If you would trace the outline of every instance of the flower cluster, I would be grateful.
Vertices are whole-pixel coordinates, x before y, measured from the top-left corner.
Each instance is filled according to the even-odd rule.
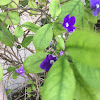
[[[69,15],[68,15],[66,16],[65,17],[63,22],[63,26],[67,32],[73,32],[75,29],[76,28],[72,25],[74,25],[76,20],[74,16],[73,16],[69,18]]]
[[[97,16],[99,14],[100,10],[100,0],[90,0],[90,4],[91,10],[94,10],[92,12],[94,16]]]
[[[47,55],[46,57],[40,65],[40,68],[45,70],[47,73],[53,64],[57,59],[57,57],[53,55]]]
[[[16,70],[16,71],[19,75],[24,76],[25,70],[24,71],[23,66],[20,67],[20,68]]]

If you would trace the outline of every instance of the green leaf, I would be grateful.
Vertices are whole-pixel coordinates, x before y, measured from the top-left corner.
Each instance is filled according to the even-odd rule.
[[[38,30],[33,38],[33,43],[37,49],[44,49],[49,46],[50,43],[52,39],[53,35],[52,28],[52,24],[50,23],[51,24],[47,24],[42,27]]]
[[[75,25],[78,27],[78,28],[86,30],[93,30],[94,32],[94,24],[88,21],[90,20],[86,19],[86,15],[84,15],[79,23]],[[93,24],[93,26],[90,25]]]
[[[17,78],[19,74],[18,73],[17,74],[15,70],[12,75],[13,80],[14,79],[18,79]]]
[[[1,64],[0,65],[0,82],[2,80],[3,76],[3,70]]]
[[[28,0],[23,0],[25,1],[21,1],[21,5],[24,6],[28,5]]]
[[[39,7],[35,4],[37,3],[32,0],[29,0],[28,3],[28,7],[31,8],[37,8]],[[38,12],[36,11],[30,10],[31,13],[36,14]]]
[[[84,14],[87,20],[88,19],[90,22],[95,23],[96,23],[98,19],[97,16],[93,16],[92,12],[90,8],[86,8]]]
[[[33,36],[29,36],[25,38],[24,38],[22,42],[22,46],[25,47],[27,47],[33,39]]]
[[[29,79],[28,84],[32,84],[34,83],[30,80]]]
[[[75,16],[76,20],[76,24],[79,23],[84,13],[84,3],[80,0],[71,0],[63,4],[61,8],[61,12],[58,18],[58,19],[60,22],[63,21],[64,17],[69,14],[71,16]]]
[[[64,43],[64,39],[63,41],[62,37],[58,37],[57,40],[57,45],[56,46],[58,50],[60,50],[64,49],[65,44]]]
[[[31,92],[31,88],[30,87],[26,89],[26,92],[29,92],[27,93]]]
[[[84,15],[81,20],[78,24],[76,24],[77,27],[82,29],[89,30],[94,30],[94,26],[97,21],[97,17],[95,15],[94,17],[90,8],[86,8],[84,12]]]
[[[14,43],[14,37],[11,32],[6,27],[3,26],[2,30],[3,30],[3,32],[2,31],[0,31],[0,41],[5,44],[6,46],[10,46],[10,47],[13,46],[13,43]],[[3,33],[4,32],[4,33]],[[5,33],[5,34],[4,34]]]
[[[70,35],[65,45],[67,51],[70,57],[71,56],[73,60],[73,61],[78,62],[80,62],[86,65],[87,66],[93,67],[92,66],[96,67],[100,67],[100,59],[99,61],[100,57],[100,51],[99,53],[100,49],[100,34],[97,34],[93,32],[89,31],[80,30],[76,30],[72,35]]]
[[[16,8],[18,4],[19,5],[19,0],[13,0],[14,2],[11,3],[8,5],[8,8]],[[14,2],[16,2],[14,3]],[[15,4],[15,3],[17,3]],[[17,5],[16,5],[17,4]]]
[[[41,92],[43,92],[42,95],[42,100],[72,100],[74,95],[75,87],[75,80],[73,72],[71,68],[70,67],[69,63],[65,58],[64,56],[61,56],[53,65],[49,71],[47,75],[46,79],[44,83],[43,91]]]
[[[67,1],[65,0],[60,0],[60,2]]]
[[[7,89],[6,93],[8,94],[12,92],[12,89]]]
[[[0,5],[5,5],[11,2],[11,0],[0,0]]]
[[[28,73],[38,73],[42,71],[43,71],[40,67],[41,62],[44,60],[47,54],[47,53],[38,52],[38,53],[33,54],[25,59],[23,66],[25,71]]]
[[[36,90],[36,88],[33,84],[32,86],[32,90]]]
[[[76,80],[76,88],[75,92],[74,97],[75,100],[99,100],[100,99],[100,91],[98,91],[93,88],[92,88],[84,81],[75,67],[74,65],[73,67],[71,63],[71,65],[74,71],[74,73]],[[99,94],[99,95],[98,96],[98,94]],[[99,96],[99,99],[98,98]]]
[[[24,33],[23,29],[19,26],[17,26],[14,31],[15,36],[18,38],[22,37]]]
[[[49,5],[49,10],[51,15],[53,19],[59,15],[61,11],[60,4],[61,3],[57,0],[52,0]]]
[[[56,36],[61,34],[62,33],[66,32],[66,30],[65,30],[63,26],[62,28],[62,24],[57,23],[59,22],[55,22],[53,26],[53,34]]]
[[[22,26],[26,28],[31,30],[32,32],[36,32],[40,27],[35,24],[31,22],[25,22],[25,23],[20,26]]]
[[[10,72],[15,71],[16,67],[11,66],[7,68],[7,71]]]
[[[9,17],[8,16],[5,22],[6,24],[11,25],[16,25],[20,23],[20,18],[18,13],[16,12],[10,12],[8,13]],[[0,13],[0,18],[3,22],[6,16],[7,16],[7,12],[4,12]],[[9,20],[9,18],[10,18],[10,19]]]
[[[88,66],[86,66],[80,63],[75,63],[77,69],[80,74],[85,81],[92,87],[96,89],[99,89],[100,91],[100,69],[96,68],[92,68]]]

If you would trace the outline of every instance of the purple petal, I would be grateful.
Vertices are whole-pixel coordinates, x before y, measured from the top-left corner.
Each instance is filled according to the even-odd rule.
[[[22,72],[25,73],[26,72],[23,68]]]
[[[61,57],[63,55],[63,51],[61,51],[60,54]]]
[[[91,10],[96,9],[96,5],[91,5]]]
[[[90,0],[90,4],[91,10],[96,9],[96,4],[100,4],[100,1],[98,0]]]
[[[49,63],[46,59],[44,60],[43,61],[40,65],[41,69],[45,69],[48,65]]]
[[[69,15],[68,15],[66,16],[65,17],[63,22],[63,26],[65,26],[66,22],[70,21],[69,20]]]
[[[47,73],[52,65],[51,62],[52,59],[54,62],[57,60],[57,57],[53,55],[47,55],[45,59],[44,59],[40,65],[41,70],[42,69],[46,69],[45,70]]]
[[[67,29],[68,32],[73,32],[75,29],[75,27],[70,25]]]
[[[19,69],[21,70],[22,68],[23,70],[23,66],[22,65]]]
[[[92,11],[93,15],[96,16],[99,14],[100,10],[100,9],[94,9],[96,10]]]
[[[92,5],[96,4],[96,0],[90,0],[90,5]]]
[[[35,3],[38,5],[38,2]]]
[[[70,18],[68,22],[69,25],[74,25],[76,20],[74,16],[70,17]]]
[[[45,68],[45,71],[48,72],[52,65],[51,64]]]
[[[20,73],[21,76],[24,76],[24,73]]]
[[[19,73],[19,69],[16,69],[16,72]]]

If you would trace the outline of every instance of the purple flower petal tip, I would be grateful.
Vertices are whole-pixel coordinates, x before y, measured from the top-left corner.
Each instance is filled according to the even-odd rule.
[[[75,28],[73,25],[75,24],[76,20],[77,19],[73,16],[69,18],[69,15],[66,15],[64,19],[62,27],[63,26],[67,32],[72,32],[76,29]]]
[[[45,59],[44,59],[40,65],[40,68],[45,70],[47,73],[51,67],[57,59],[57,57],[53,55],[47,55]]]
[[[60,56],[62,56],[63,55],[63,51],[60,51]]]

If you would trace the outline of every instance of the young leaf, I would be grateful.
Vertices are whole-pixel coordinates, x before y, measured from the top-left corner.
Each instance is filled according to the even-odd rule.
[[[80,62],[87,66],[94,67],[100,67],[100,51],[99,53],[100,49],[100,34],[96,34],[96,33],[89,31],[91,32],[82,30],[77,30],[71,35],[70,35],[65,45],[67,51],[70,57],[71,56],[73,60],[73,61],[78,62]]]
[[[44,49],[49,46],[50,43],[52,39],[53,35],[52,28],[52,24],[50,23],[51,24],[47,24],[42,27],[38,30],[33,38],[33,44],[35,45],[36,49]]]
[[[14,31],[15,36],[18,38],[22,37],[24,33],[23,29],[19,26],[17,26]]]
[[[74,95],[75,87],[75,80],[73,72],[71,68],[70,67],[69,63],[65,58],[64,56],[61,56],[53,65],[49,71],[47,75],[46,80],[45,80],[43,89],[42,94],[42,99],[45,100],[72,100]]]
[[[32,90],[36,90],[36,88],[32,83]]]
[[[7,71],[10,72],[15,71],[16,67],[11,66],[7,68]]]
[[[27,47],[33,39],[33,36],[29,36],[25,38],[24,38],[22,42],[22,46],[25,47]]]
[[[11,0],[0,0],[0,5],[5,5],[11,2]]]
[[[2,80],[3,76],[3,70],[1,64],[0,65],[0,82]]]
[[[31,88],[30,87],[26,89],[26,92],[29,92],[27,93],[31,92]]]
[[[63,4],[61,8],[61,12],[58,18],[58,19],[60,22],[63,21],[64,17],[69,14],[71,16],[75,16],[76,20],[76,23],[79,23],[84,13],[84,3],[80,0],[71,0]]]
[[[47,54],[47,53],[38,52],[38,53],[33,54],[25,59],[23,66],[25,71],[28,73],[38,73],[42,71],[43,71],[40,67],[41,62],[44,60]]]
[[[17,74],[15,70],[12,75],[13,80],[14,79],[17,79],[18,75],[18,72]]]
[[[58,50],[60,50],[64,49],[65,44],[64,43],[64,39],[63,41],[62,37],[58,37],[57,40],[57,45],[56,46]]]
[[[62,24],[58,24],[58,22],[55,22],[53,26],[53,32],[54,36],[61,35],[59,34],[63,33],[67,31],[65,30],[63,26],[62,28]]]
[[[53,19],[59,15],[61,11],[60,4],[61,3],[57,0],[52,0],[49,5],[49,7],[50,13]]]
[[[36,32],[40,27],[35,24],[31,22],[25,22],[25,23],[20,26],[22,26],[26,28],[31,30],[32,32]]]
[[[29,79],[28,84],[32,84],[34,83],[30,80]]]
[[[9,17],[8,16],[5,22],[6,24],[11,25],[16,25],[20,23],[20,18],[18,13],[16,12],[10,12],[8,13]],[[7,14],[7,12],[4,12],[0,13],[0,18],[3,22]],[[10,16],[10,20],[9,18]]]
[[[75,65],[78,71],[84,80],[92,87],[96,89],[99,89],[100,91],[100,69],[96,68],[93,68],[82,64],[77,62],[76,64],[75,62]]]

